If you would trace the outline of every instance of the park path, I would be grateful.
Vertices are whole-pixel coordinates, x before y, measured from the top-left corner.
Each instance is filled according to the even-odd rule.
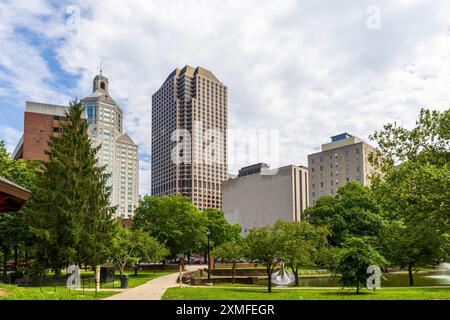
[[[177,281],[179,274],[179,272],[159,277],[152,280],[144,284],[134,288],[128,289],[118,294],[108,297],[103,300],[160,300],[162,296],[168,288],[180,286]],[[201,265],[191,266],[193,265],[187,265],[183,273],[197,270],[206,267]]]

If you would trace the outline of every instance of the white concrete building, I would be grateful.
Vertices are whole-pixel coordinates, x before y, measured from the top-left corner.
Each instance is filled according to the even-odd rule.
[[[301,221],[301,215],[308,205],[309,200],[308,185],[308,171],[307,167],[291,165],[271,170],[266,164],[262,163],[246,167],[241,169],[237,178],[230,179],[222,183],[222,190],[223,208],[227,220],[231,223],[237,223],[241,225],[243,230],[243,235],[253,228],[275,223],[279,220],[290,221]]]
[[[95,146],[101,146],[98,154],[100,165],[106,165],[111,175],[109,182],[112,188],[111,204],[117,206],[116,217],[127,219],[132,218],[135,210],[138,204],[139,196],[139,168],[138,147],[128,135],[129,134],[123,132],[123,113],[121,109],[110,96],[108,90],[109,82],[106,77],[101,74],[95,77],[93,84],[93,93],[81,101],[86,109],[91,136]]]

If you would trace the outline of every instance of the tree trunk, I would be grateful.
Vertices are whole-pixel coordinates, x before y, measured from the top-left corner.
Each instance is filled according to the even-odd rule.
[[[271,269],[270,266],[267,266],[268,283],[268,292],[271,293],[272,291],[271,273]]]
[[[359,288],[359,279],[357,279],[357,292],[355,293],[359,294],[360,289]]]
[[[236,262],[237,261],[233,260],[232,271],[232,284],[235,284],[235,274]]]
[[[59,266],[55,266],[54,269],[54,273],[56,277],[60,277],[61,271],[60,272],[60,268]]]
[[[411,287],[414,286],[414,282],[412,270],[413,265],[411,264],[412,263],[408,264],[408,269],[409,279],[409,283]]]
[[[299,287],[299,267],[295,268],[292,266],[291,268],[293,273],[295,277],[295,285],[293,286],[298,287]]]
[[[135,271],[134,275],[137,276],[138,274],[139,263],[136,263],[135,267]]]

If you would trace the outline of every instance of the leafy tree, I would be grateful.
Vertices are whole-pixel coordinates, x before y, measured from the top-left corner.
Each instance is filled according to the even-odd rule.
[[[282,234],[280,230],[273,225],[268,225],[268,226],[252,228],[245,240],[248,250],[248,257],[252,260],[257,260],[265,266],[268,278],[268,292],[272,292],[272,285],[271,276],[278,262],[282,256],[283,252]]]
[[[379,152],[372,156],[372,161],[380,167],[384,173],[396,166],[394,165],[407,161],[425,164],[433,164],[440,167],[450,163],[450,108],[442,112],[432,110],[422,109],[415,127],[411,129],[407,129],[400,126],[396,123],[392,123],[384,125],[383,129],[374,133],[370,138],[379,144]]]
[[[376,265],[381,268],[383,267],[386,262],[383,256],[378,253],[371,244],[368,237],[353,237],[346,240],[342,249],[337,252],[337,270],[341,275],[342,277],[340,281],[345,287],[351,287],[356,286],[357,290],[356,293],[359,294],[361,285],[365,285],[369,276],[367,273],[367,268],[372,265]]]
[[[384,255],[390,262],[400,266],[408,268],[410,286],[414,285],[413,271],[416,266],[425,265],[431,263],[434,258],[437,262],[442,258],[446,258],[449,252],[448,247],[450,243],[449,235],[444,235],[435,232],[435,227],[432,227],[433,221],[428,221],[428,223],[404,223],[398,220],[391,223],[386,229],[382,238],[382,245]]]
[[[310,207],[305,210],[304,218],[317,226],[329,226],[332,234],[329,238],[331,245],[336,246],[340,246],[349,238],[356,236],[379,236],[383,227],[384,220],[381,214],[380,206],[378,205],[373,191],[357,182],[353,181],[346,184],[338,189],[336,197],[326,196],[319,198],[315,206]]]
[[[149,262],[164,258],[167,254],[167,250],[153,238],[149,236],[146,232],[140,229],[128,229],[123,227],[118,223],[116,223],[114,234],[110,248],[110,253],[113,260],[119,269],[121,275],[123,275],[126,267],[134,264],[136,268],[135,274],[140,262],[144,261]]]
[[[396,124],[386,124],[382,130],[377,132],[371,137],[380,144],[380,152],[370,160],[380,169],[381,175],[374,178],[372,188],[385,216],[389,220],[389,224],[382,239],[383,248],[391,263],[408,268],[411,286],[414,282],[412,270],[417,266],[433,263],[437,260],[449,256],[450,208],[450,109],[443,112],[427,110],[423,109],[420,114],[415,127],[411,130],[400,127]]]
[[[325,268],[329,270],[331,271],[329,272],[335,273],[337,266],[336,255],[340,248],[336,247],[331,247],[325,246],[318,250],[316,264]]]
[[[137,250],[136,259],[136,263],[135,274],[136,276],[141,262],[155,262],[164,260],[169,254],[169,250],[158,242],[157,240],[151,237],[148,233],[143,231],[139,229],[133,229],[133,233],[137,233],[137,237],[138,245],[136,249]]]
[[[18,264],[18,251],[20,247],[26,245],[26,241],[29,236],[29,231],[27,225],[24,221],[23,212],[10,212],[8,213],[0,213],[0,247],[3,257],[3,278],[6,279],[7,277],[7,271],[6,264],[8,260],[11,256],[11,252],[14,252],[14,269],[17,270]]]
[[[33,192],[34,187],[36,178],[37,170],[39,166],[39,161],[27,160],[21,160],[23,159],[16,160],[11,158],[9,153],[5,147],[4,141],[0,140],[0,176],[4,177],[13,182]]]
[[[235,275],[236,265],[239,261],[245,257],[246,250],[245,245],[242,238],[240,239],[235,239],[231,241],[223,243],[215,249],[212,253],[215,257],[221,258],[227,261],[232,263],[232,283],[235,284]]]
[[[205,218],[206,228],[210,230],[210,245],[212,249],[217,247],[224,243],[241,238],[240,234],[242,230],[241,226],[237,224],[229,224],[225,217],[223,212],[217,209],[212,208],[208,208],[203,211]],[[205,253],[204,255],[206,261],[207,251],[207,243],[202,243],[200,246],[200,250]]]
[[[30,235],[28,226],[22,212],[5,212],[0,215],[0,248],[2,253],[4,278],[6,275],[6,263],[13,253],[15,264],[15,270],[17,268],[20,251],[23,247],[23,251],[27,251],[26,245],[29,245]],[[36,177],[36,171],[39,163],[34,161],[28,161],[12,159],[6,149],[3,141],[0,141],[0,176],[4,177],[13,182],[29,190],[33,190]]]
[[[206,218],[191,202],[189,198],[178,195],[166,196],[161,198],[156,196],[145,196],[137,209],[134,220],[133,228],[141,228],[147,232],[170,250],[170,256],[174,258],[177,254],[182,253],[189,255],[200,247],[198,245],[206,242]]]
[[[82,118],[83,108],[80,102],[73,101],[66,115],[67,122],[62,122],[63,131],[60,137],[50,137],[48,152],[49,160],[43,163],[36,179],[36,186],[33,196],[26,209],[27,220],[36,239],[37,262],[42,268],[51,267],[58,273],[61,268],[73,262],[95,264],[102,262],[106,257],[107,247],[112,236],[112,214],[116,208],[110,206],[108,200],[111,194],[111,189],[107,183],[109,176],[105,167],[100,167],[96,155],[99,147],[93,149],[90,138],[87,134],[88,124]]]
[[[138,232],[134,232],[117,224],[114,234],[114,236],[111,242],[110,249],[111,256],[113,261],[119,269],[121,277],[122,276],[126,267],[138,261],[137,255],[137,251],[139,241],[138,240],[139,235]]]
[[[274,227],[280,230],[282,245],[283,259],[291,269],[295,277],[295,286],[299,286],[299,271],[300,267],[312,267],[316,265],[320,251],[327,247],[328,244],[327,239],[329,232],[327,227],[316,227],[305,221],[303,222],[290,222],[278,221]]]

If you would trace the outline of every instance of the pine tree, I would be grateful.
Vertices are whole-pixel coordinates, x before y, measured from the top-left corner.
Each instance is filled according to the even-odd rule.
[[[105,250],[112,236],[112,215],[115,209],[108,204],[111,190],[107,183],[109,176],[105,167],[100,166],[96,157],[99,148],[93,148],[88,134],[88,123],[82,119],[83,108],[80,102],[74,100],[66,114],[66,122],[61,123],[63,130],[60,137],[50,137],[48,153],[49,160],[43,163],[42,173],[38,176],[37,186],[28,210],[28,216],[32,231],[38,239],[36,243],[37,261],[41,269],[50,267],[57,271],[71,263],[82,263],[93,265],[103,262],[106,258]]]

